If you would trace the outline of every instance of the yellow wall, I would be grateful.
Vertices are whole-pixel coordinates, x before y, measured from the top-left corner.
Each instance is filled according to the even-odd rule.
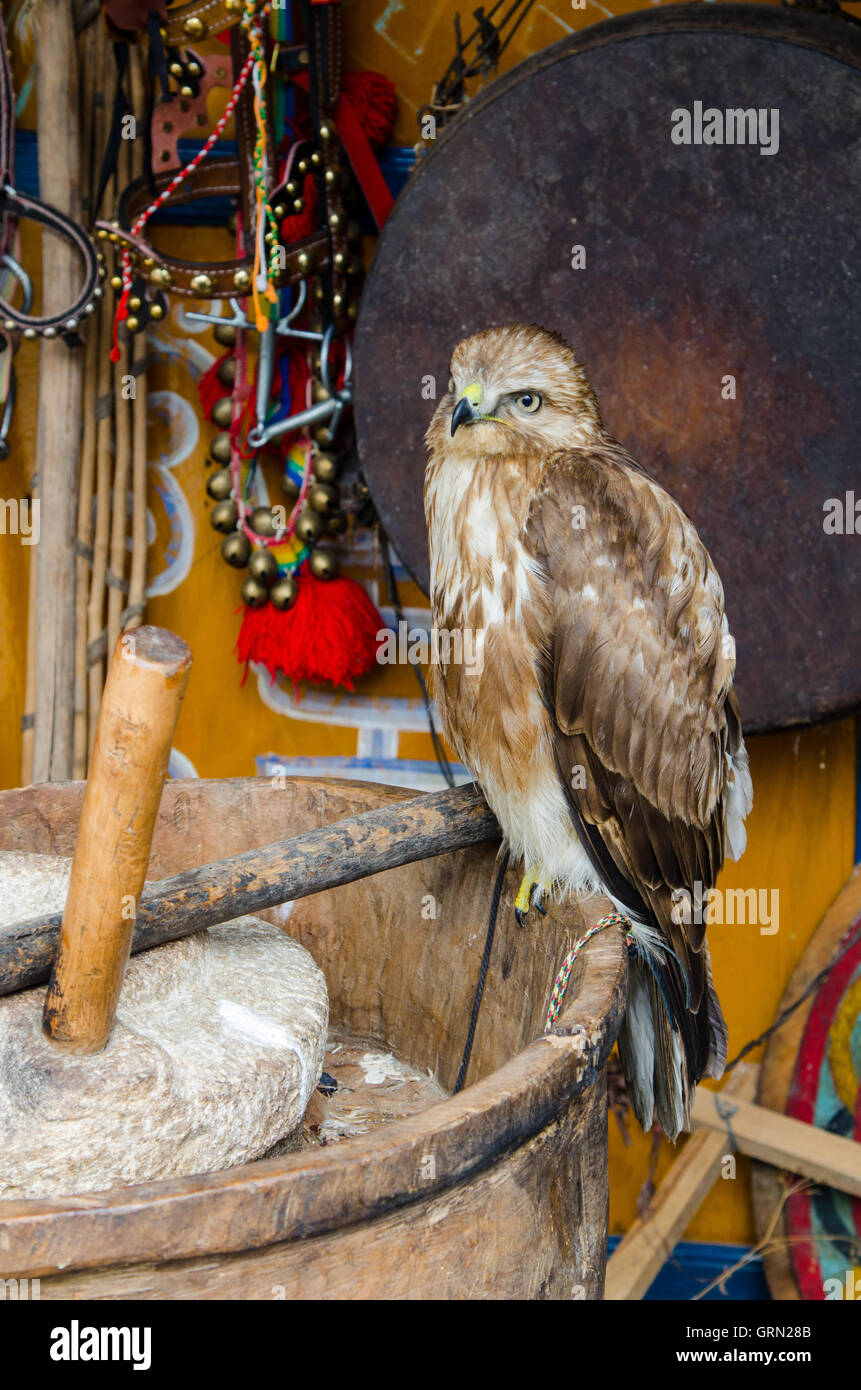
[[[823,912],[848,877],[853,861],[856,750],[854,720],[827,727],[754,739],[751,750],[756,799],[746,856],[726,872],[721,885],[779,890],[780,931],[765,937],[752,927],[714,926],[711,933],[715,977],[730,1029],[730,1055],[771,1023],[787,979]],[[190,643],[196,660],[175,743],[204,777],[250,775],[260,753],[328,755],[356,753],[356,730],[289,721],[262,703],[253,678],[244,686],[232,651],[237,631],[238,580],[218,556],[220,538],[207,525],[204,489],[206,443],[213,429],[198,413],[201,442],[173,474],[191,509],[195,528],[194,562],[181,587],[149,604],[148,620],[174,629]],[[451,56],[453,14],[470,8],[455,0],[348,0],[349,66],[381,68],[396,81],[401,107],[395,143],[414,143],[414,111],[424,103]],[[0,536],[0,786],[16,786],[20,775],[20,720],[23,713],[28,563],[34,554],[14,537]],[[18,355],[19,395],[11,459],[0,465],[0,497],[24,496],[34,448],[37,350],[25,343]],[[630,1121],[632,1144],[626,1149],[611,1119],[611,1229],[622,1232],[634,1216],[637,1195],[648,1170],[649,1142]],[[611,10],[590,3],[585,11],[537,4],[505,59],[507,67],[574,28],[640,6],[615,0]],[[747,1183],[740,1163],[738,1181],[720,1183],[688,1232],[694,1238],[743,1241],[752,1237]],[[182,350],[166,355],[156,347],[149,390],[173,391],[197,407],[196,395]],[[222,232],[178,229],[160,234],[181,255],[193,240],[195,257],[229,255]],[[412,674],[403,667],[376,670],[360,687],[363,694],[416,697]],[[407,733],[399,741],[400,756],[432,759],[430,741],[423,733]],[[157,533],[154,554],[163,553],[166,522],[153,467],[151,502]],[[161,334],[181,346],[186,338],[174,304]],[[28,267],[39,261],[38,237],[27,230],[22,251]],[[153,465],[166,444],[163,426],[153,419],[151,453]],[[419,594],[405,585],[403,602],[424,605]],[[211,352],[217,351],[208,333],[195,339]],[[658,1166],[659,1177],[671,1159],[666,1145]]]

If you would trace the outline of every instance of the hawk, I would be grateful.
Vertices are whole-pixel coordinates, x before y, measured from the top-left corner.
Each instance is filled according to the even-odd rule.
[[[733,681],[735,658],[719,575],[692,522],[668,493],[605,431],[594,390],[563,338],[533,325],[487,329],[459,343],[453,354],[449,387],[429,424],[425,503],[430,548],[432,620],[439,634],[470,634],[482,660],[466,663],[438,658],[430,673],[446,736],[481,787],[524,874],[516,902],[518,920],[549,896],[605,894],[630,921],[634,945],[627,1009],[618,1047],[634,1108],[646,1130],[657,1117],[670,1139],[689,1126],[692,1094],[701,1076],[720,1077],[726,1060],[726,1028],[713,984],[700,904],[725,862],[742,854],[752,788]]]

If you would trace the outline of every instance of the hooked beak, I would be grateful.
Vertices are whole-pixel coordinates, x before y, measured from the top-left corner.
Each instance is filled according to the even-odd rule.
[[[480,412],[483,398],[483,388],[479,382],[472,382],[465,388],[457,402],[451,421],[451,433],[453,437],[461,424],[470,423],[483,418]]]
[[[451,435],[454,436],[457,430],[462,424],[472,422],[479,417],[473,406],[466,396],[462,396],[457,403],[451,419]]]

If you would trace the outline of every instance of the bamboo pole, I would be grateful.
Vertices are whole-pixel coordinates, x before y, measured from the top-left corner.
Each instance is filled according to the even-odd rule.
[[[126,631],[135,628],[142,623],[145,609],[145,596],[147,545],[147,338],[145,329],[140,339],[142,352],[131,368],[136,383],[132,415],[132,547],[127,614],[124,624]],[[138,50],[133,50],[131,65],[131,96],[135,113],[142,112],[144,101],[144,87],[141,56]],[[133,150],[133,173],[142,173],[144,163],[142,142],[136,140]]]
[[[110,530],[110,500],[113,441],[112,406],[113,402],[111,362],[108,351],[114,310],[108,295],[100,301],[98,313],[99,344],[96,367],[96,395],[95,406],[96,454],[95,519],[92,544],[93,550],[86,618],[88,710],[87,723],[87,754],[91,753],[105,672],[106,634],[104,624],[104,603]],[[103,24],[98,24],[96,34],[96,59],[93,80],[95,102],[94,139],[96,151],[104,148],[107,132],[106,76],[107,72],[107,40]]]
[[[88,750],[87,726],[87,615],[90,563],[93,539],[93,494],[96,460],[96,386],[98,357],[100,350],[99,317],[95,314],[86,341],[83,398],[83,427],[78,494],[78,553],[76,567],[75,612],[75,683],[74,778],[79,781],[85,776]],[[79,65],[83,77],[81,107],[82,137],[82,211],[90,221],[97,153],[95,147],[95,111],[89,84],[96,69],[96,36],[94,28],[89,26],[78,41]]]
[[[112,511],[111,515],[108,584],[107,651],[113,651],[122,626],[122,616],[126,601],[125,589],[128,517],[128,489],[131,460],[131,405],[128,391],[129,379],[132,375],[133,337],[129,337],[121,346],[121,356],[113,371],[114,453],[114,469],[111,501]],[[132,177],[132,149],[138,141],[121,140],[117,164],[120,187],[127,187]]]
[[[83,356],[56,339],[41,342],[37,444],[41,534],[36,556],[35,717],[32,776],[35,781],[66,780],[72,776],[75,680],[75,546],[77,530],[77,490],[81,413]],[[38,135],[41,196],[72,217],[79,217],[79,163],[77,70],[71,0],[57,0],[44,10],[37,47],[38,75]],[[80,272],[72,249],[43,234],[43,311],[60,311],[74,299]]]
[[[108,1041],[130,948],[138,900],[143,887],[172,741],[191,664],[191,651],[180,638],[162,629],[144,626],[131,634],[124,634],[115,647],[104,692],[83,804],[62,926],[59,950],[44,1005],[43,1030],[49,1039],[77,1053],[96,1053]]]

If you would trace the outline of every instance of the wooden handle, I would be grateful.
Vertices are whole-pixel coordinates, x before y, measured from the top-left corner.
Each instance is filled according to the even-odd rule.
[[[131,948],[133,952],[146,950],[247,913],[253,913],[335,887],[341,886],[385,870],[499,838],[499,827],[479,788],[473,785],[421,796],[364,813],[164,879],[148,887],[142,894]],[[60,913],[0,927],[0,996],[39,984],[48,978],[60,930]]]
[[[162,629],[146,626],[121,636],[115,647],[101,704],[74,855],[57,956],[44,1006],[43,1031],[54,1042],[80,1053],[98,1052],[108,1039],[119,996],[150,853],[152,837],[178,715],[191,663],[191,651],[181,639]]]

